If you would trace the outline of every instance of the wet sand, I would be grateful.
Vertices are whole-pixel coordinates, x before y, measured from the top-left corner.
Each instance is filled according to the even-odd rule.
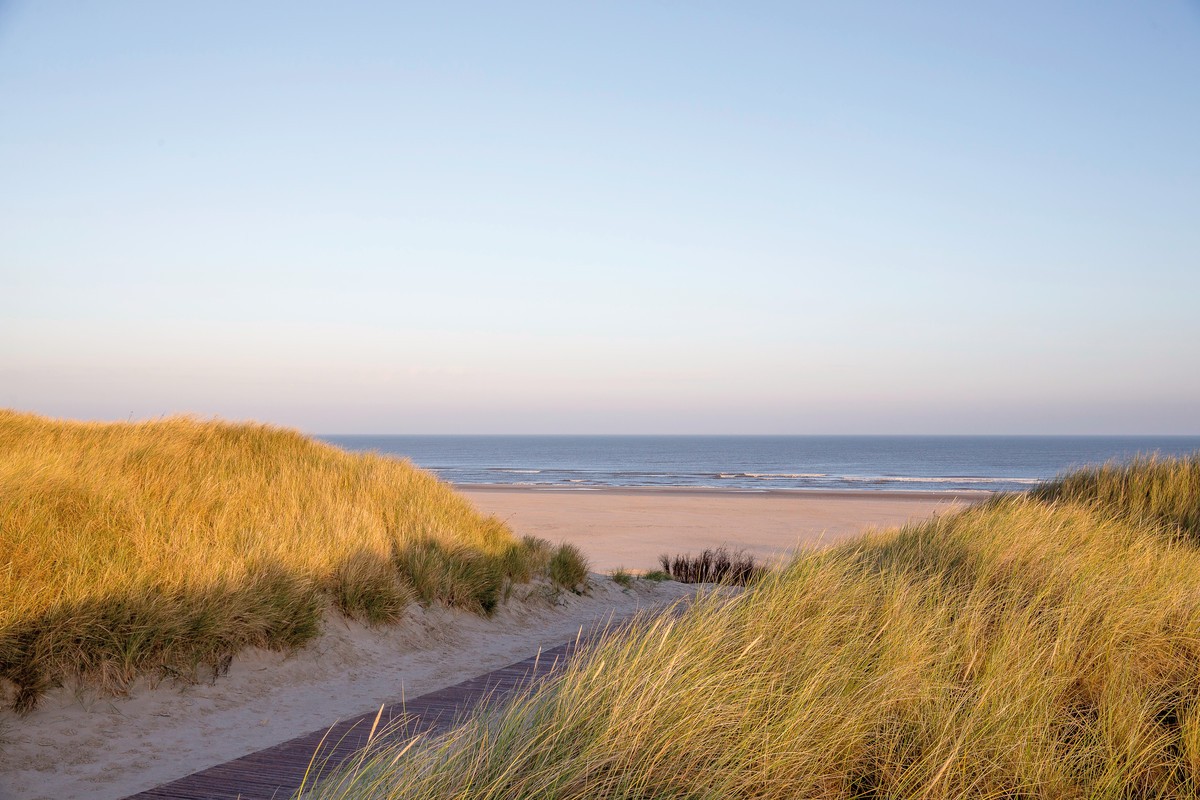
[[[636,571],[656,569],[658,555],[694,552],[721,545],[743,549],[765,561],[778,561],[797,548],[840,542],[867,527],[891,527],[960,509],[991,496],[985,492],[929,493],[873,492],[744,492],[691,489],[632,489],[562,490],[493,486],[458,486],[480,510],[505,520],[515,532],[578,545],[590,559],[592,569],[605,572],[621,567]]]

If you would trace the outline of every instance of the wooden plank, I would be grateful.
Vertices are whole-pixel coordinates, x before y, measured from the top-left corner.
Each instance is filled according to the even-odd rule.
[[[299,786],[315,755],[322,772],[327,772],[357,755],[367,743],[375,713],[369,713],[336,723],[329,728],[312,732],[131,796],[128,800],[276,800],[289,797]],[[574,641],[508,666],[432,693],[385,706],[380,723],[395,723],[390,737],[401,740],[420,734],[435,734],[447,731],[483,701],[499,702],[534,685],[560,669],[576,650]]]

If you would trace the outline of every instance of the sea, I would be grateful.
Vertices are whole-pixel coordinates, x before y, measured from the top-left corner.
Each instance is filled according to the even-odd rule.
[[[1127,461],[1139,455],[1179,456],[1200,452],[1200,436],[704,436],[446,435],[326,435],[316,437],[350,451],[370,451],[408,459],[456,486],[497,485],[580,491],[637,487],[670,488],[710,488],[747,492],[847,490],[925,492],[977,490],[1010,492],[1026,490],[1040,482],[1084,466]]]

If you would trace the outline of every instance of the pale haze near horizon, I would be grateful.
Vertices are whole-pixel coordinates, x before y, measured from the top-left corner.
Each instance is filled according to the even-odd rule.
[[[322,433],[737,433],[1200,434],[1200,12],[1195,4],[606,4],[0,3],[0,406],[77,419],[134,419],[181,413],[267,421]]]

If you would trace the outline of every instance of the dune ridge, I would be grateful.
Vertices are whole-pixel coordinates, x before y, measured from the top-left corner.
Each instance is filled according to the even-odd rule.
[[[529,537],[518,539],[502,521],[482,514],[446,484],[406,462],[374,455],[350,454],[287,429],[180,417],[136,423],[81,423],[0,410],[0,702],[27,712],[49,688],[75,682],[119,692],[139,675],[188,678],[224,670],[235,653],[249,646],[287,650],[315,638],[328,608],[371,624],[396,623],[412,602],[433,603],[489,614],[513,584],[544,574],[572,583],[587,570],[578,551]]]

